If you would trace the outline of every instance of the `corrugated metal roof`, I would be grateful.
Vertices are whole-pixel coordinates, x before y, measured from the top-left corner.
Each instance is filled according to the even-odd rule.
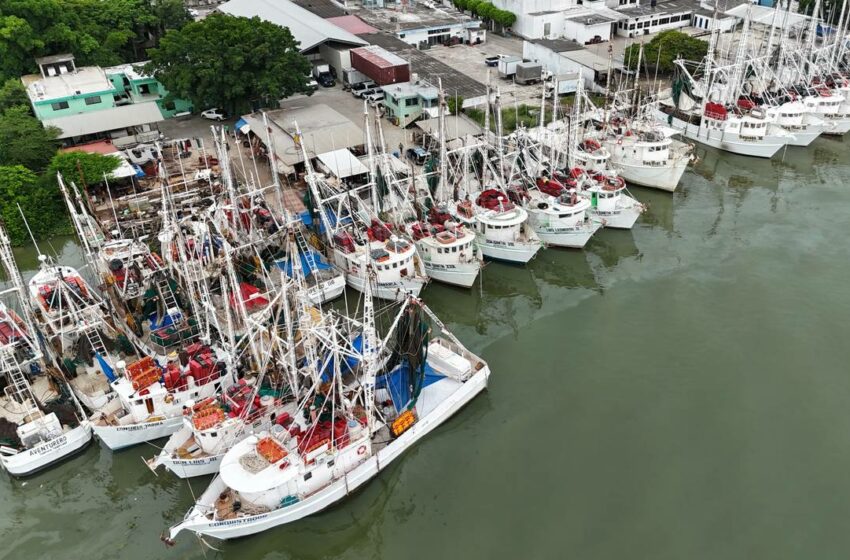
[[[339,149],[360,146],[364,144],[364,134],[361,128],[343,115],[324,103],[290,110],[284,109],[267,112],[268,131],[271,135],[275,153],[279,161],[290,167],[302,161],[301,149],[296,145],[294,138],[296,134],[295,122],[297,122],[301,131],[304,145],[308,154],[312,157]],[[255,113],[241,117],[251,126],[251,131],[258,135],[262,142],[266,143],[266,133],[261,113]]]
[[[377,32],[378,30],[367,23],[360,18],[354,15],[345,15],[345,16],[325,18],[330,22],[351,33],[357,35]]]
[[[354,45],[366,45],[365,41],[309,11],[287,0],[231,0],[217,7],[219,11],[230,15],[242,17],[257,17],[280,26],[289,28],[293,36],[299,43],[302,52],[328,41]]]
[[[353,50],[364,59],[368,60],[378,67],[383,68],[393,67],[407,65],[408,61],[395,54],[388,51],[382,47],[375,45],[358,48]]]
[[[158,122],[165,119],[154,101],[110,108],[97,111],[88,112],[54,119],[46,119],[42,121],[44,126],[54,126],[63,130],[58,138],[69,138]]]

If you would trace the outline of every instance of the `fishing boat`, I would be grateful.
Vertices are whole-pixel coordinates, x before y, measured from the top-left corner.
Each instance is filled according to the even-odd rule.
[[[590,219],[588,212],[591,206],[590,201],[578,195],[578,189],[575,179],[569,187],[549,177],[539,177],[534,187],[524,190],[520,197],[529,216],[529,223],[539,238],[547,245],[570,248],[583,248],[596,231],[602,227],[602,223]]]
[[[31,475],[55,464],[82,450],[91,440],[92,432],[81,407],[67,388],[61,373],[44,358],[31,317],[25,287],[11,252],[11,245],[4,229],[0,226],[0,254],[4,267],[12,281],[12,287],[4,291],[3,295],[15,295],[24,313],[23,319],[4,303],[0,301],[0,378],[5,386],[0,399],[0,463],[9,474],[21,477]],[[62,386],[67,390],[62,394]]]
[[[624,179],[631,184],[672,192],[676,190],[687,167],[693,160],[693,149],[690,145],[671,138],[657,129],[643,130],[637,127],[630,127],[624,130],[615,129],[603,138],[602,144],[610,155],[609,165]]]
[[[218,349],[198,342],[187,346],[179,354],[177,358],[161,365],[148,355],[130,364],[118,362],[114,371],[107,369],[105,373],[110,381],[110,387],[118,396],[91,416],[94,433],[110,449],[117,450],[155,439],[169,436],[182,426],[183,411],[188,402],[196,402],[214,396],[234,383],[234,375],[228,363],[230,358]]]
[[[419,254],[422,258],[426,272],[430,278],[441,282],[466,288],[471,287],[478,275],[481,267],[480,249],[476,246],[476,234],[453,219],[446,206],[437,206],[430,209],[426,220],[406,224],[409,233],[416,244]]]
[[[475,202],[463,200],[456,203],[454,214],[460,222],[472,227],[476,234],[476,243],[485,258],[523,264],[528,263],[543,246],[540,239],[528,223],[528,214],[525,209],[513,203],[506,192],[495,188],[484,190],[475,197]]]
[[[170,528],[163,538],[170,543],[184,530],[221,539],[244,537],[292,522],[327,509],[370,481],[401,455],[485,389],[490,372],[486,363],[463,347],[422,302],[411,296],[403,302],[384,341],[376,339],[370,289],[364,295],[364,341],[358,367],[360,381],[347,386],[338,375],[328,383],[318,384],[304,397],[299,408],[275,429],[247,437],[229,450],[221,461],[220,472],[181,521]],[[386,362],[381,359],[388,355],[396,357]]]
[[[555,179],[565,181],[571,178],[579,180],[581,185],[580,194],[591,203],[589,212],[592,219],[606,227],[618,229],[631,229],[639,217],[645,210],[645,206],[629,195],[626,189],[625,181],[620,177],[611,173],[595,173],[591,175],[584,174],[579,168],[574,168],[570,173],[569,177],[559,174],[554,175]]]

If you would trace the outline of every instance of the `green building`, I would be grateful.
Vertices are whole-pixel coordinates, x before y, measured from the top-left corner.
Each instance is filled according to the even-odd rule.
[[[407,82],[388,85],[382,88],[385,96],[383,101],[387,117],[396,125],[403,128],[417,120],[425,113],[435,117],[438,105],[439,95],[438,89],[422,81],[416,82]]]
[[[36,59],[40,73],[21,77],[37,118],[46,126],[57,126],[62,132],[59,137],[67,144],[72,145],[106,138],[133,140],[125,137],[145,136],[156,132],[156,122],[192,111],[191,102],[178,99],[169,99],[167,90],[154,78],[141,73],[141,64],[130,64],[106,68],[96,67],[76,67],[73,55],[65,54]]]

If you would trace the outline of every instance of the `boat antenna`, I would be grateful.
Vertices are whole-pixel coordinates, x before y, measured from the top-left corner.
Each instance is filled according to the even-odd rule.
[[[34,247],[35,247],[39,257],[39,260],[41,260],[42,254],[29,225],[27,220],[21,207],[19,203],[15,203],[18,209],[28,233]]]

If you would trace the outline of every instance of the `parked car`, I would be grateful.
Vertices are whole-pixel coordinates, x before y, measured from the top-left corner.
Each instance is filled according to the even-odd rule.
[[[377,107],[379,101],[382,106],[385,95],[382,90],[378,90],[364,97],[365,100],[369,102],[370,106]]]
[[[306,84],[309,89],[313,90],[317,90],[319,86],[318,82],[314,79],[312,77],[308,77],[307,82]]]
[[[429,154],[425,149],[420,146],[414,146],[407,149],[405,153],[407,159],[411,161],[415,164],[421,166],[428,160]]]
[[[363,98],[376,92],[381,91],[378,86],[374,86],[352,92],[354,96],[359,98]]]
[[[210,108],[200,113],[202,117],[210,120],[221,121],[225,120],[227,117],[226,111],[216,108]]]
[[[602,43],[603,41],[602,37],[599,35],[595,35],[594,37],[589,40],[585,42],[585,45],[596,44]]]
[[[374,90],[377,86],[374,81],[369,80],[361,83],[353,84],[349,87],[352,93],[355,97],[361,97],[363,90]]]

